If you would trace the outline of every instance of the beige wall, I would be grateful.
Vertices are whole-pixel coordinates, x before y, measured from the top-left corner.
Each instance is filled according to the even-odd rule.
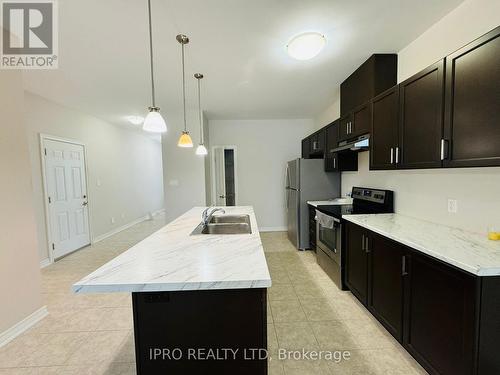
[[[42,307],[41,290],[41,284],[35,220],[32,197],[31,172],[28,147],[23,119],[23,93],[21,75],[20,71],[8,71],[2,70],[0,74],[0,110],[1,114],[0,135],[0,251],[0,334]]]
[[[282,230],[286,227],[285,208],[285,192],[284,188],[285,170],[287,161],[300,157],[301,147],[299,140],[311,133],[314,127],[312,119],[280,120],[210,120],[210,140],[212,146],[232,145],[237,148],[238,205],[250,205],[254,206],[260,230]]]
[[[163,208],[162,152],[160,141],[152,139],[136,130],[131,130],[113,125],[89,115],[62,106],[26,91],[24,106],[31,160],[35,210],[36,216],[40,260],[46,259],[48,254],[40,154],[39,133],[80,141],[86,145],[88,174],[88,192],[91,211],[90,219],[93,237],[101,236],[148,214]],[[115,217],[115,223],[111,224],[111,217]]]
[[[492,192],[500,191],[500,168],[447,169],[407,171],[369,171],[369,153],[365,152],[360,154],[359,172],[343,172],[342,177],[342,190],[343,194],[351,190],[352,186],[365,186],[392,189],[396,192],[396,212],[478,232],[485,232],[487,224],[499,222],[500,198]],[[398,81],[401,81],[492,29],[500,24],[500,0],[468,0],[440,20],[414,41],[400,51],[398,55]],[[447,199],[458,199],[458,213],[450,215],[447,211]],[[337,110],[330,107],[316,117],[324,120],[318,126],[328,122],[328,113],[337,114]],[[333,106],[339,107],[338,101],[333,100]]]

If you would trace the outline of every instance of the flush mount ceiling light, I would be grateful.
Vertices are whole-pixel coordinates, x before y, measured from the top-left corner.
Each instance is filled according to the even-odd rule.
[[[189,39],[186,35],[180,34],[176,36],[176,39],[181,45],[182,73],[182,81],[183,103],[183,112],[184,128],[178,142],[179,147],[189,148],[193,147],[193,143],[191,138],[187,129],[186,114],[186,105],[185,82],[185,69],[184,48],[185,44],[189,43]]]
[[[200,142],[196,150],[196,154],[202,156],[204,156],[208,154],[208,152],[204,144],[203,122],[202,121],[201,99],[201,92],[200,83],[204,76],[200,73],[197,73],[193,75],[197,79],[198,87],[198,97],[199,115],[200,137]]]
[[[130,116],[126,116],[127,121],[134,125],[139,125],[143,123],[144,119],[145,118],[141,116],[131,115]]]
[[[145,131],[161,133],[167,131],[167,127],[164,120],[159,112],[160,108],[155,105],[155,91],[154,80],[153,57],[152,27],[151,12],[151,0],[148,0],[148,12],[149,28],[150,60],[151,83],[152,93],[152,106],[148,108],[149,112],[144,121],[143,128]]]
[[[326,38],[321,33],[315,32],[307,32],[296,36],[290,40],[287,46],[287,51],[289,55],[295,59],[300,60],[308,60],[318,55],[326,44]]]

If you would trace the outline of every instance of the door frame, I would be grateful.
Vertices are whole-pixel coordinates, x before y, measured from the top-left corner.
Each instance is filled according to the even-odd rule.
[[[50,264],[54,263],[55,260],[52,248],[52,224],[50,219],[50,215],[48,201],[48,193],[46,173],[45,150],[45,141],[49,140],[82,146],[84,154],[84,168],[86,176],[85,182],[86,180],[85,188],[86,186],[88,206],[87,204],[88,213],[87,217],[90,241],[91,246],[94,243],[93,234],[90,217],[91,217],[91,212],[92,200],[90,199],[88,175],[87,150],[85,143],[75,140],[51,135],[43,133],[39,133],[40,157],[42,177],[42,183],[44,203],[45,223],[45,229],[47,241],[47,246]]]
[[[237,157],[238,153],[237,150],[237,146],[233,145],[215,145],[211,147],[210,159],[211,171],[211,180],[212,192],[213,192],[210,203],[212,206],[216,206],[216,185],[215,162],[215,149],[218,148],[229,149],[234,150],[234,155],[235,187],[235,206],[237,206],[239,198],[238,184],[237,161]]]

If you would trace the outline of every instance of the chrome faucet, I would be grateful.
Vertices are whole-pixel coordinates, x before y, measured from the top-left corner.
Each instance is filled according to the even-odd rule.
[[[210,221],[215,212],[220,211],[224,214],[225,212],[225,210],[221,208],[215,208],[217,207],[211,208],[213,207],[208,207],[203,211],[202,216],[202,223],[205,225],[207,225]]]

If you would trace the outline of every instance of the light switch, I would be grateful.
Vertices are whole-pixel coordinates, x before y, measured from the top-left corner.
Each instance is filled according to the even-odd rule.
[[[452,199],[448,199],[448,212],[451,213],[457,213],[458,211],[458,204],[457,200]]]

